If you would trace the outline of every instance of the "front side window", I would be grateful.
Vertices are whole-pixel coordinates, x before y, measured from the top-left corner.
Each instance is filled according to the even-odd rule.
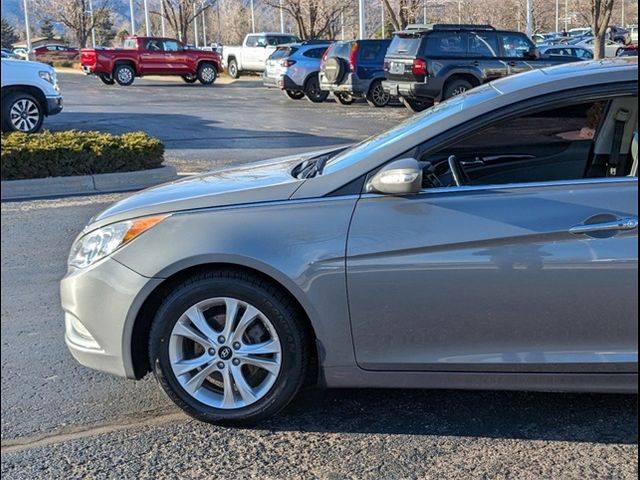
[[[146,39],[144,43],[144,47],[146,50],[153,51],[162,51],[162,42],[158,40],[154,39]]]
[[[260,37],[253,35],[247,37],[246,44],[247,47],[256,47],[258,44],[258,38]]]
[[[532,46],[527,39],[523,35],[515,34],[503,34],[502,39],[503,47],[505,56],[511,58],[526,58]]]
[[[593,53],[590,51],[585,49],[579,48],[574,49],[575,52],[577,57],[583,59],[593,59]]]
[[[457,185],[456,176],[464,178],[464,185],[472,186],[555,181],[602,177],[607,175],[612,149],[611,137],[614,127],[616,110],[623,109],[635,112],[636,96],[611,100],[599,100],[545,109],[499,121],[480,128],[434,153],[427,153],[415,157],[424,162],[429,175],[425,175],[425,188],[444,187]],[[630,165],[627,157],[622,169],[628,173]],[[603,130],[607,135],[598,135]],[[618,146],[625,150],[625,145]]]

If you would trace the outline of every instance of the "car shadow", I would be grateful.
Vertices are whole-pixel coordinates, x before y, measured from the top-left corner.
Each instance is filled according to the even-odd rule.
[[[428,390],[326,390],[310,389],[302,392],[284,412],[260,424],[258,428],[266,428],[278,431],[334,432],[473,437],[599,443],[638,444],[637,395],[542,393],[479,391]]]
[[[59,131],[72,129],[81,130],[96,130],[116,134],[140,130],[161,140],[168,149],[256,149],[263,150],[293,148],[320,148],[356,142],[354,138],[311,134],[304,132],[276,129],[268,125],[257,129],[229,128],[217,121],[193,115],[179,114],[144,114],[120,112],[63,112],[59,115],[47,119],[46,128],[52,131]]]

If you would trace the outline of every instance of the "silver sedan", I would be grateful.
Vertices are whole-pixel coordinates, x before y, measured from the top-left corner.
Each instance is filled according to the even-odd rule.
[[[349,148],[290,157],[204,174],[135,194],[96,216],[73,243],[61,289],[68,348],[83,365],[125,377],[140,378],[151,370],[169,397],[190,415],[207,422],[234,424],[253,423],[283,409],[305,382],[330,387],[449,388],[637,392],[638,339],[637,132],[637,63],[621,60],[573,63],[505,78],[472,90],[429,109],[394,128]]]

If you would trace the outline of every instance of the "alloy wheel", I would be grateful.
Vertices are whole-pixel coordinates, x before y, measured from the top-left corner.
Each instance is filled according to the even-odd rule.
[[[282,367],[282,350],[279,337],[273,325],[263,313],[251,304],[234,298],[220,297],[198,302],[182,314],[172,329],[169,344],[169,359],[172,371],[182,388],[192,397],[208,406],[223,409],[237,409],[253,404],[265,396],[274,384]]]
[[[29,99],[22,98],[17,100],[11,107],[10,112],[10,121],[15,130],[28,133],[34,130],[40,121],[40,111],[37,105]]]

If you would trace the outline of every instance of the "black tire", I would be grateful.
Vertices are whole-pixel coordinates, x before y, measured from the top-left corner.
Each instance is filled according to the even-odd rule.
[[[283,90],[284,93],[287,98],[294,100],[299,100],[305,97],[305,93],[302,91]]]
[[[106,75],[102,74],[104,75],[99,75],[98,77],[102,82],[103,83],[107,85],[114,85],[115,83],[115,81],[111,75]]]
[[[192,417],[205,422],[228,425],[249,425],[276,414],[291,401],[303,384],[308,370],[310,354],[309,341],[297,308],[281,290],[265,280],[244,272],[232,270],[221,270],[197,274],[175,287],[162,303],[153,320],[149,340],[150,365],[159,384],[172,401]],[[279,338],[282,350],[281,368],[274,383],[264,396],[255,402],[243,407],[232,409],[215,408],[197,400],[182,387],[173,372],[169,357],[169,341],[173,327],[186,310],[199,302],[214,297],[232,297],[251,304],[264,313],[275,329]]]
[[[375,80],[370,86],[369,91],[366,96],[366,100],[369,105],[378,108],[385,107],[389,103],[390,99],[390,95],[383,89],[381,80]]]
[[[464,79],[459,78],[448,81],[444,88],[443,95],[443,100],[445,100],[464,93],[469,90],[473,88],[473,85],[468,81]]]
[[[14,91],[7,94],[2,97],[1,114],[1,128],[3,132],[12,132],[35,133],[41,130],[45,114],[43,107],[39,101],[32,95],[26,92]]]
[[[351,94],[345,93],[334,93],[337,103],[341,105],[346,106],[350,105],[354,103],[355,99]]]
[[[238,68],[237,62],[235,59],[231,59],[228,64],[227,71],[228,69],[228,73],[232,78],[236,79],[240,77],[240,72]]]
[[[323,103],[327,98],[330,92],[321,90],[318,75],[313,75],[305,82],[305,94],[308,100],[313,103]]]
[[[411,98],[400,97],[400,101],[406,108],[415,113],[423,111],[432,106],[433,106],[433,102],[425,100],[409,99]]]
[[[121,64],[116,66],[113,73],[113,77],[117,83],[121,86],[127,86],[131,85],[134,81],[135,75],[135,70],[131,65],[127,64]]]
[[[185,83],[192,84],[198,81],[198,77],[195,75],[182,75],[181,77]]]
[[[197,74],[197,78],[200,83],[204,85],[211,85],[216,81],[218,74],[217,69],[213,63],[206,62],[200,64],[198,68]]]

